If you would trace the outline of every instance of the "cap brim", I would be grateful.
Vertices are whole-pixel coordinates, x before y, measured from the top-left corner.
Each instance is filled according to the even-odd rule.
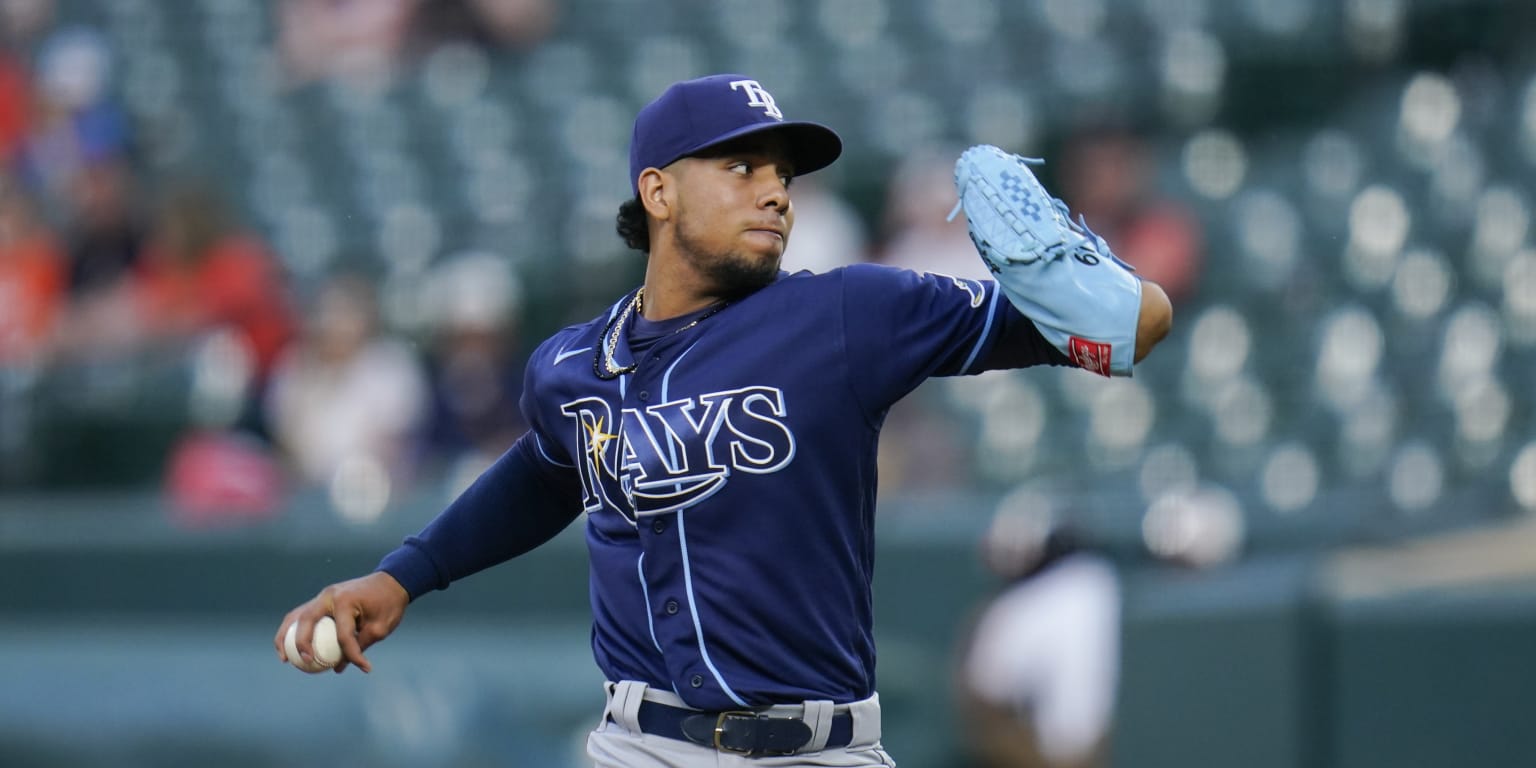
[[[819,123],[800,121],[754,123],[719,136],[707,143],[691,149],[681,157],[687,157],[745,136],[772,131],[784,135],[787,140],[787,146],[796,176],[807,174],[829,166],[840,156],[842,149],[841,139],[835,131]]]

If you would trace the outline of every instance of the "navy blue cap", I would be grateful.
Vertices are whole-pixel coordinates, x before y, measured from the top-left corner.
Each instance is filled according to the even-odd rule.
[[[720,74],[675,83],[640,111],[635,120],[630,151],[630,176],[632,191],[638,192],[638,175],[648,167],[662,168],[677,160],[730,140],[758,132],[772,130],[785,136],[796,176],[827,167],[841,154],[841,138],[830,128],[813,122],[787,121],[771,94],[756,80],[737,74]]]

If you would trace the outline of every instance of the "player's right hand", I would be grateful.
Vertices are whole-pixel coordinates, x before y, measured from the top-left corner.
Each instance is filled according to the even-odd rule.
[[[284,646],[287,629],[295,620],[299,623],[295,645],[305,661],[313,656],[312,638],[315,622],[322,616],[333,616],[343,659],[333,668],[338,673],[344,671],[350,663],[365,672],[371,672],[371,665],[363,653],[368,647],[390,635],[400,622],[410,601],[407,591],[389,574],[379,571],[365,576],[327,586],[312,599],[290,611],[283,619],[273,640],[279,660],[288,661]]]

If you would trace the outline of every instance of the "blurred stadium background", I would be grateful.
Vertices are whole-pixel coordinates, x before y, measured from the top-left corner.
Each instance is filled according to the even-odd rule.
[[[549,331],[591,316],[640,278],[644,262],[613,235],[633,113],[674,79],[737,70],[762,80],[788,114],[833,125],[849,145],[841,163],[797,186],[801,225],[786,261],[817,269],[864,259],[945,270],[964,225],[934,225],[949,208],[948,165],[960,147],[982,141],[1047,159],[1044,180],[1175,296],[1175,334],[1129,381],[1048,369],[929,383],[893,414],[885,445],[877,609],[888,746],[904,766],[967,766],[949,677],[966,620],[996,587],[975,552],[996,510],[1042,498],[1119,558],[1126,591],[1114,766],[1536,766],[1536,528],[1536,250],[1530,234],[1536,157],[1536,6],[1520,0],[682,0],[196,0],[6,0],[0,67],[0,757],[0,765],[576,765],[602,700],[586,644],[585,561],[575,528],[539,552],[422,601],[374,658],[375,674],[306,677],[275,662],[268,641],[283,612],[327,583],[358,574],[429,518],[522,428],[515,413],[520,359]]]

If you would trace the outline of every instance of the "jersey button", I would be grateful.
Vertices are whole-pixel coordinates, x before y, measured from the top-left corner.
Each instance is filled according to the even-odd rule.
[[[698,688],[702,687],[703,683],[703,679],[702,675],[697,674],[691,677],[690,683],[693,688]]]
[[[679,604],[674,600],[669,600],[664,604],[664,609],[667,615],[674,615],[678,613],[679,609]]]
[[[665,532],[666,528],[666,524],[664,520],[658,518],[653,521],[652,525],[652,529],[655,534],[661,534]]]
[[[640,391],[637,396],[640,401],[645,402],[649,400],[649,396],[647,391]]]

